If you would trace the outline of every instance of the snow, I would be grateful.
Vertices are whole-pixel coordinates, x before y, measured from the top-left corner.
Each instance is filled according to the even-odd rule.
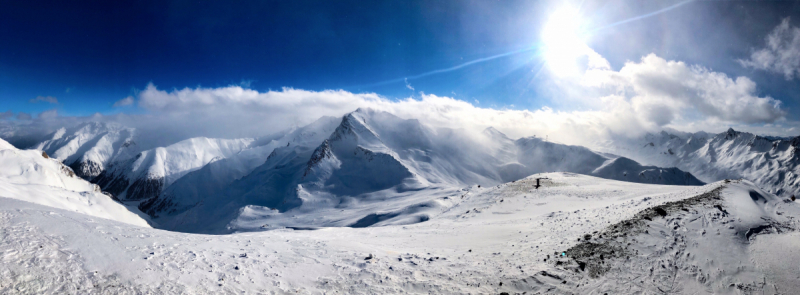
[[[224,235],[202,235],[163,231],[116,222],[0,197],[0,230],[5,238],[0,241],[0,293],[59,293],[63,294],[104,293],[313,293],[383,294],[390,293],[545,293],[552,294],[693,293],[788,293],[797,281],[782,269],[800,262],[792,247],[777,249],[760,243],[776,241],[793,246],[790,235],[797,227],[798,205],[761,190],[748,181],[723,181],[701,186],[650,185],[616,181],[569,173],[545,173],[502,185],[461,188],[452,196],[436,196],[441,205],[427,222],[362,228],[335,227],[312,230],[280,229]],[[624,250],[600,260],[588,260],[588,267],[603,265],[609,268],[593,278],[588,270],[573,270],[578,260],[594,257],[578,255],[588,233],[592,242]],[[573,255],[555,259],[555,254],[563,252]],[[307,212],[322,217],[332,212]],[[619,227],[627,222],[634,225],[619,231]],[[542,187],[533,188],[538,177]],[[774,255],[786,253],[779,262]],[[662,217],[655,208],[665,210]]]
[[[61,294],[218,293],[545,293],[552,294],[771,293],[786,294],[798,289],[797,276],[800,249],[796,244],[800,206],[786,197],[799,189],[800,138],[769,138],[731,130],[720,134],[669,132],[648,135],[631,143],[608,143],[601,152],[531,137],[512,139],[491,127],[478,134],[460,129],[437,128],[376,110],[360,109],[341,117],[323,117],[309,125],[259,138],[221,139],[199,137],[145,150],[135,130],[114,124],[90,123],[58,130],[32,150],[20,150],[0,139],[0,294],[57,293]]]
[[[764,272],[765,280],[773,283],[766,286],[766,290],[776,293],[789,293],[795,290],[800,290],[800,268],[796,262],[800,260],[800,243],[796,242],[800,239],[800,233],[794,232],[790,233],[766,235],[758,237],[750,248],[750,254],[758,269]]]
[[[18,150],[0,138],[0,197],[17,199],[103,218],[111,219],[140,226],[150,227],[146,221],[121,204],[101,192],[99,187],[75,176],[70,169],[54,159],[45,158],[42,151],[34,150]]]

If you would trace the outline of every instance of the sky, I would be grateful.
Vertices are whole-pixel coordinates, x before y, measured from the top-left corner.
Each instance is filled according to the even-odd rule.
[[[493,126],[515,137],[549,133],[567,143],[578,143],[618,134],[634,136],[667,128],[689,131],[719,132],[730,127],[766,134],[796,136],[800,129],[800,1],[458,1],[93,1],[68,2],[4,1],[0,7],[0,126],[50,122],[49,126],[92,120],[180,127],[182,136],[252,136],[310,122],[322,115],[339,116],[360,107],[372,107],[446,127]]]

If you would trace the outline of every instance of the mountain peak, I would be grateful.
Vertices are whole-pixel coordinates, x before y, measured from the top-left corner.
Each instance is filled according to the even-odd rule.
[[[725,133],[725,139],[731,139],[735,138],[738,134],[739,133],[732,128],[729,128]]]
[[[333,158],[333,154],[328,139],[326,139],[320,146],[316,148],[311,157],[307,163],[307,166],[305,171],[303,177],[305,177],[311,173],[313,168],[321,161],[327,158]]]

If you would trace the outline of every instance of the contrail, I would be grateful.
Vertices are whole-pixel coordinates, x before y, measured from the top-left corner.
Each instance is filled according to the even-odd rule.
[[[354,86],[345,88],[365,88],[407,81],[411,79],[416,79],[428,76],[452,71],[460,69],[471,65],[488,61],[512,55],[530,51],[537,49],[540,45],[531,47],[477,59],[448,68],[439,69],[412,76],[383,81],[371,84]],[[593,33],[605,29],[617,26],[623,24],[650,17],[660,14],[695,1],[696,0],[687,0],[668,7],[649,13],[624,20],[613,23],[602,27],[587,31],[589,33]]]
[[[590,33],[609,28],[619,25],[638,20],[646,18],[660,14],[676,8],[695,1],[696,0],[687,0],[682,2],[681,2],[665,8],[653,12],[638,16],[614,23],[598,28],[588,31]]]
[[[406,81],[411,79],[415,79],[441,73],[453,71],[467,66],[495,59],[512,55],[529,51],[535,50],[538,46],[536,46],[527,48],[504,53],[488,57],[477,59],[464,63],[452,67],[441,69],[435,70],[412,76],[394,79],[366,85],[353,86],[352,88],[367,87],[371,87]]]

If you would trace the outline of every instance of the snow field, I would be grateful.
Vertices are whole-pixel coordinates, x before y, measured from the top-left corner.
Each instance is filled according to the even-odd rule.
[[[567,173],[546,173],[498,186],[465,188],[443,212],[422,223],[362,228],[322,228],[315,230],[282,229],[226,235],[197,235],[143,228],[8,199],[0,199],[0,214],[6,236],[0,250],[6,262],[0,271],[9,274],[0,287],[1,293],[22,294],[34,289],[49,293],[98,294],[147,292],[204,294],[217,293],[341,293],[364,294],[387,293],[574,293],[591,294],[660,293],[739,293],[774,292],[769,286],[791,286],[792,281],[783,280],[774,270],[793,261],[778,263],[754,254],[772,250],[757,245],[761,239],[796,227],[789,216],[800,216],[796,203],[788,203],[745,182],[719,182],[700,187],[667,186],[626,183]],[[667,215],[643,219],[642,232],[631,231],[625,244],[631,261],[618,256],[604,259],[610,268],[598,277],[570,268],[572,257],[555,258],[556,253],[567,252],[584,242],[586,234],[596,235],[659,206],[670,206]],[[718,190],[725,215],[717,208],[698,201],[683,209],[669,204]],[[36,242],[53,252],[37,253]],[[537,190],[534,186],[536,178],[547,178]],[[30,262],[22,271],[18,263]]]

